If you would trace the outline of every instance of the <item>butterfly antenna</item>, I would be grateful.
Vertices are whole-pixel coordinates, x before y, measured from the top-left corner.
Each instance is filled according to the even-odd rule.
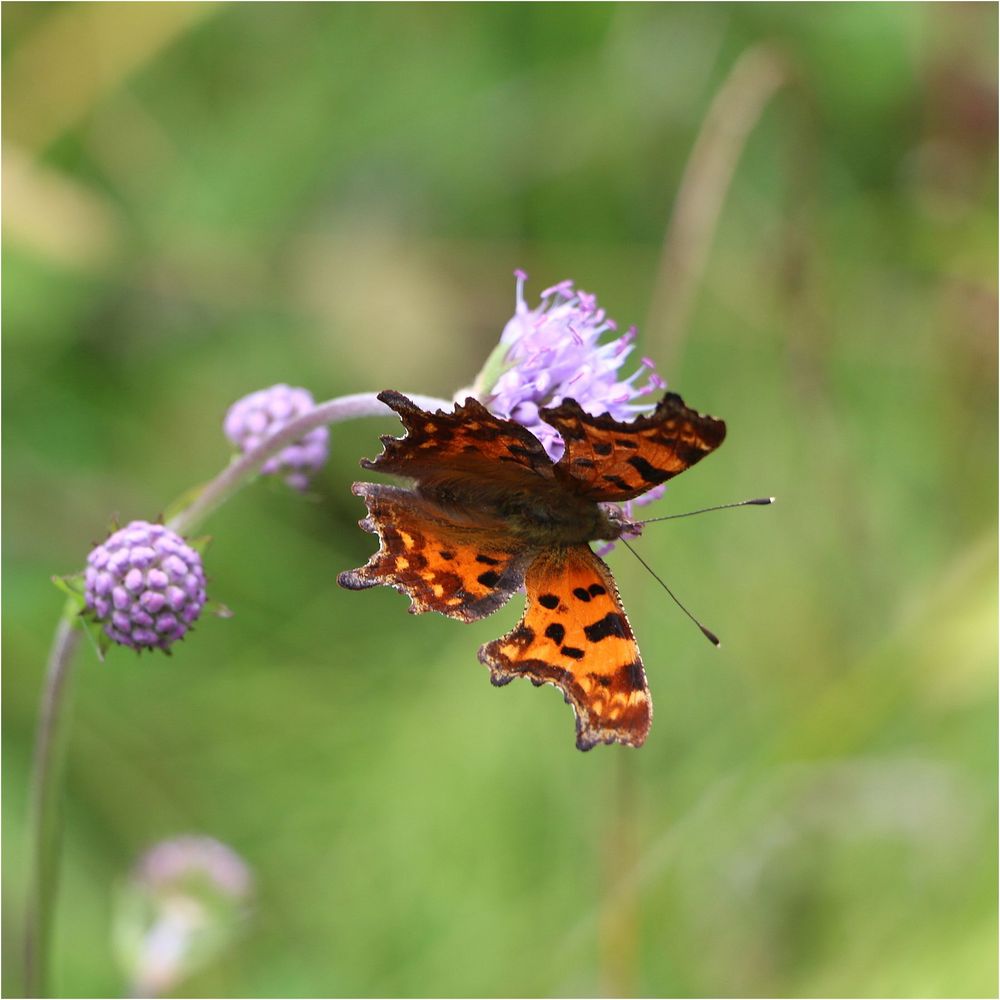
[[[690,516],[713,511],[753,505],[760,506],[772,505],[775,501],[776,497],[766,497],[745,500],[738,502],[713,506],[692,511],[652,518],[634,523],[638,525],[645,525],[651,523]]]
[[[663,580],[631,545],[624,537],[618,538],[661,585],[677,605],[697,626],[704,635],[717,648],[721,646],[721,642],[716,635],[699,621],[680,601]]]

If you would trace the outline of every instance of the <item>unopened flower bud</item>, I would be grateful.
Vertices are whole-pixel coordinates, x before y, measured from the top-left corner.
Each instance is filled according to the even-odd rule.
[[[115,643],[137,649],[165,649],[185,635],[200,615],[206,601],[206,583],[200,555],[178,535],[164,526],[143,521],[134,521],[110,536],[90,552],[84,577],[86,606],[103,626],[105,632]]]

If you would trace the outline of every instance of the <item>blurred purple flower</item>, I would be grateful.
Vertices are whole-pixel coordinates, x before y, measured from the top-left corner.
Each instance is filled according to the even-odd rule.
[[[85,605],[103,625],[105,633],[116,643],[137,649],[165,649],[184,636],[200,615],[206,601],[205,578],[200,555],[178,535],[164,526],[143,521],[134,521],[113,534],[89,553],[85,577]]]
[[[117,898],[115,929],[116,952],[129,977],[132,996],[158,996],[175,989],[179,982],[211,961],[229,945],[239,931],[253,887],[252,873],[240,856],[228,846],[210,837],[188,835],[160,842],[144,854]]]
[[[224,420],[224,431],[228,439],[245,453],[251,450],[297,417],[314,408],[315,403],[312,395],[307,389],[277,384],[243,397],[231,406]],[[315,428],[265,462],[260,472],[265,475],[281,474],[289,486],[299,490],[307,488],[311,475],[325,464],[328,454],[329,430],[324,425]]]
[[[155,892],[174,892],[185,886],[189,880],[203,880],[215,890],[236,901],[244,899],[251,890],[252,880],[249,870],[239,855],[225,844],[208,836],[185,835],[157,843],[140,858],[133,876],[138,882]]]
[[[516,312],[502,332],[499,345],[475,384],[478,396],[494,412],[523,424],[542,442],[553,461],[559,460],[564,449],[560,435],[539,417],[539,408],[556,406],[566,398],[574,399],[584,410],[595,415],[606,413],[623,422],[653,409],[655,402],[639,403],[638,398],[665,387],[665,381],[654,371],[654,363],[645,357],[631,374],[623,378],[622,369],[634,349],[635,328],[602,341],[606,334],[617,332],[617,325],[597,304],[596,296],[576,288],[569,279],[543,291],[539,306],[529,310],[524,298],[525,272],[516,270]]]

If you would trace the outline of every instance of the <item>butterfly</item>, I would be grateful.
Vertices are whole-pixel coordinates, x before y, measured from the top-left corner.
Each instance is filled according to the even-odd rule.
[[[576,715],[576,747],[587,751],[600,742],[641,746],[651,726],[652,704],[639,650],[608,565],[591,550],[590,542],[615,539],[635,528],[618,506],[689,468],[723,443],[725,422],[689,409],[678,395],[668,391],[652,413],[627,422],[587,413],[572,398],[539,413],[559,433],[566,448],[556,463],[527,428],[497,416],[472,397],[449,413],[424,411],[398,391],[383,391],[377,397],[399,415],[406,432],[403,437],[382,436],[383,452],[373,460],[361,460],[362,468],[412,479],[412,488],[364,482],[354,483],[353,492],[364,500],[368,513],[359,526],[378,535],[380,547],[365,566],[339,574],[338,584],[353,591],[385,584],[409,596],[411,613],[434,611],[465,622],[480,620],[500,608],[523,586],[527,605],[518,626],[504,636],[481,647],[478,659],[489,668],[493,685],[502,686],[519,677],[560,688]]]

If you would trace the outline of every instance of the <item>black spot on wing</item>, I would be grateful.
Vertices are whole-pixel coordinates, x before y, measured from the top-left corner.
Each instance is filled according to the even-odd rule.
[[[607,593],[606,589],[601,585],[596,583],[590,585],[588,589],[590,595],[594,597],[603,595]]]
[[[484,586],[490,588],[495,588],[501,579],[500,574],[494,570],[490,570],[481,574],[477,578],[478,582]]]
[[[561,645],[565,635],[565,627],[558,623],[551,623],[546,629],[544,634],[548,638],[552,639],[557,645]]]
[[[701,446],[687,444],[678,448],[678,453],[681,459],[688,465],[692,465],[698,462],[707,453]]]
[[[595,680],[603,687],[610,687],[613,679],[607,675],[591,673],[589,676]]]
[[[622,490],[629,491],[633,488],[633,486],[617,475],[606,474],[601,477],[604,481]]]
[[[615,444],[620,447],[631,450],[637,450],[639,446],[634,440],[627,438],[615,438]]]
[[[548,593],[539,596],[538,601],[544,607],[551,610],[555,609],[559,603],[559,599],[557,595]]]
[[[609,442],[595,442],[593,445],[593,450],[596,454],[607,457],[613,452],[613,445]]]
[[[623,616],[615,612],[609,612],[601,619],[584,627],[584,632],[589,642],[597,642],[610,637],[628,638],[628,632]]]
[[[638,472],[645,482],[653,484],[658,484],[663,482],[670,478],[670,473],[656,467],[651,464],[641,456],[632,456],[626,461]]]
[[[645,679],[643,669],[641,665],[638,661],[635,661],[623,666],[620,671],[624,678],[627,687],[632,690],[642,689],[645,685]]]
[[[455,553],[445,550],[440,550],[439,554],[442,559],[450,561],[455,558]]]
[[[578,648],[567,646],[563,646],[560,651],[565,656],[575,659],[582,659],[584,656],[584,651]]]
[[[501,561],[497,559],[481,554],[477,554],[475,558],[477,562],[493,566],[499,565]]]
[[[588,590],[582,587],[576,587],[573,592],[574,596],[579,600],[585,603],[591,601],[591,595]]]

